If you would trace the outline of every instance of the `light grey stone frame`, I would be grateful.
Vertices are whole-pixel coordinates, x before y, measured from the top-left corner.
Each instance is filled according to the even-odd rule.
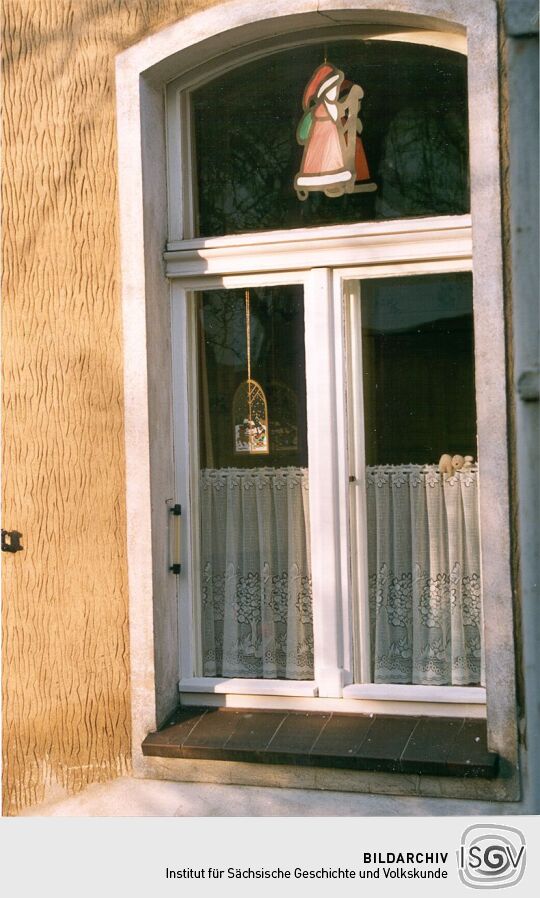
[[[124,338],[128,546],[130,616],[133,764],[136,775],[170,778],[282,785],[407,794],[429,794],[516,801],[519,797],[518,755],[515,686],[515,657],[510,556],[505,357],[500,202],[497,13],[495,0],[318,0],[275,0],[270,4],[249,0],[238,0],[189,17],[153,35],[119,55],[117,62],[117,91],[122,287]],[[390,24],[466,34],[468,48],[471,193],[473,249],[479,451],[482,462],[481,509],[488,738],[490,747],[503,758],[501,776],[493,783],[430,778],[289,769],[268,770],[256,765],[143,759],[140,747],[145,735],[163,721],[178,701],[178,620],[175,578],[167,572],[167,501],[174,499],[171,379],[170,294],[161,259],[167,239],[167,194],[164,85],[184,72],[253,41],[269,40],[274,35],[327,27],[331,24]]]

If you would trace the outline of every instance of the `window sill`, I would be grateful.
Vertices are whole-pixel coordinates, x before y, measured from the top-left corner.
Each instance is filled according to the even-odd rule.
[[[485,687],[463,686],[441,686],[399,685],[393,684],[385,685],[373,684],[350,684],[343,688],[343,698],[366,699],[384,701],[442,702],[447,703],[479,704],[486,705],[486,692]]]
[[[488,751],[485,720],[461,718],[402,717],[329,713],[193,708],[180,708],[162,730],[148,735],[142,745],[143,755],[156,757],[246,762],[427,775],[492,779],[497,775],[498,755]]]
[[[319,694],[316,684],[312,681],[303,681],[268,679],[230,678],[195,677],[182,679],[179,684],[179,692],[184,693],[196,693],[254,695],[279,695],[299,697],[315,697]]]
[[[486,705],[486,687],[457,686],[383,685],[369,683],[346,685],[342,691],[342,698],[375,701],[412,702],[472,705]],[[271,679],[193,677],[182,679],[179,683],[179,691],[182,695],[195,694],[220,694],[261,696],[316,697],[320,694],[316,681],[302,681]]]

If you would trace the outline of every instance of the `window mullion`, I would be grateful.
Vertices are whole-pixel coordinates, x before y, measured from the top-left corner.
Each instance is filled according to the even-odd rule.
[[[311,536],[315,665],[315,679],[321,697],[340,697],[346,678],[343,664],[344,646],[341,608],[342,594],[341,554],[340,538],[338,430],[336,401],[335,338],[331,269],[312,269],[308,278],[305,312],[306,367]]]
[[[351,565],[353,594],[360,599],[353,602],[353,639],[355,650],[355,682],[367,683],[371,682],[371,665],[369,631],[368,578],[365,474],[365,450],[363,424],[364,420],[361,328],[360,281],[341,281],[344,289],[348,319],[348,415],[351,553]]]

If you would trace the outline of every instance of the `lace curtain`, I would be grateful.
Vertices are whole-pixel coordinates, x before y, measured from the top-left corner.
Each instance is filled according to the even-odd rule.
[[[480,558],[477,495],[478,475],[475,467],[444,480],[436,466],[368,466],[367,473],[368,556],[372,665],[373,681],[377,683],[440,685],[460,685],[477,684],[483,681]]]
[[[368,564],[373,682],[436,685],[469,685],[483,682],[482,624],[476,467],[444,480],[435,466],[367,467]],[[203,675],[207,676],[313,679],[312,597],[309,540],[308,471],[302,467],[244,469],[204,469],[200,475]]]
[[[201,524],[202,632],[203,670],[205,676],[306,679],[313,679],[313,640],[311,574],[309,547],[308,471],[298,467],[274,468],[246,468],[202,469],[200,478]]]

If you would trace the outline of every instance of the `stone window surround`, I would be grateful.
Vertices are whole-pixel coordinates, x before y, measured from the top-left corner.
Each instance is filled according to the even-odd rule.
[[[136,775],[262,783],[266,776],[247,765],[219,761],[205,768],[186,761],[143,758],[140,748],[143,738],[169,715],[178,699],[178,623],[175,579],[168,574],[165,500],[175,497],[171,433],[171,406],[169,283],[162,268],[162,253],[168,236],[164,85],[177,76],[236,47],[280,33],[304,31],[337,22],[352,24],[380,23],[456,32],[466,36],[469,60],[469,88],[471,208],[473,227],[474,258],[475,324],[489,332],[489,353],[478,388],[479,430],[490,431],[490,440],[479,446],[483,462],[482,522],[484,539],[484,584],[488,735],[489,747],[504,759],[500,779],[488,784],[456,783],[444,786],[444,794],[511,800],[519,798],[512,597],[510,563],[506,405],[504,401],[505,366],[499,183],[497,8],[493,1],[392,0],[381,13],[379,0],[279,0],[268,6],[247,0],[237,0],[177,22],[120,54],[117,60],[117,88],[122,288],[124,327],[125,398],[133,759]],[[323,771],[314,785],[350,790],[432,794],[440,789],[436,781],[411,782],[397,775],[373,774],[369,782],[345,771]],[[309,786],[284,766],[278,777],[283,785]],[[151,441],[150,434],[165,435]]]

